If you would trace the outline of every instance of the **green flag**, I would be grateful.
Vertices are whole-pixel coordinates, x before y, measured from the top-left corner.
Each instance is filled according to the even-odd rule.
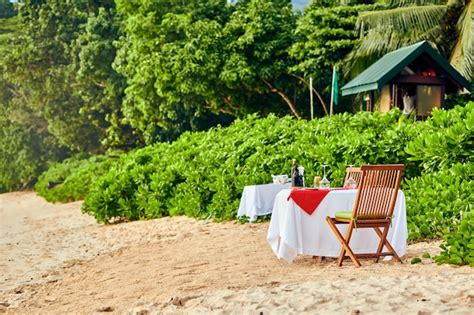
[[[339,88],[338,83],[338,75],[335,67],[333,67],[332,83],[331,98],[334,104],[337,105],[338,103]]]

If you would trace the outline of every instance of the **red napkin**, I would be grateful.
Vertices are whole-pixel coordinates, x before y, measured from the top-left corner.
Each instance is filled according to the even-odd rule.
[[[331,190],[329,189],[320,189],[316,190],[312,189],[292,189],[290,194],[287,200],[291,199],[301,208],[310,215],[314,212],[321,202]]]

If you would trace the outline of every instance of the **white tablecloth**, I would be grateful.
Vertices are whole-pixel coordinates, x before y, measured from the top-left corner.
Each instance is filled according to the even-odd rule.
[[[269,184],[259,185],[245,186],[243,192],[240,203],[238,211],[238,217],[245,216],[249,217],[251,222],[256,220],[257,216],[266,215],[272,213],[272,209],[274,205],[275,197],[281,190],[291,188],[291,182],[286,184]]]
[[[332,257],[338,257],[342,246],[326,221],[326,216],[334,217],[336,211],[352,210],[355,202],[357,190],[335,190],[330,192],[319,205],[313,214],[309,215],[304,211],[291,199],[287,200],[291,190],[287,189],[280,192],[276,197],[273,209],[272,216],[267,236],[267,240],[277,257],[291,263],[298,254]],[[406,217],[406,208],[405,197],[402,191],[399,191],[394,211],[394,215],[387,239],[400,257],[406,253],[406,242],[408,235]],[[350,245],[355,253],[375,253],[380,240],[373,229],[356,229],[352,235]],[[341,224],[337,226],[344,236],[348,225]]]

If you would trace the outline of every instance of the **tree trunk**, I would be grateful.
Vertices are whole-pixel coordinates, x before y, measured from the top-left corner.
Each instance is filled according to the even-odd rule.
[[[287,95],[273,86],[267,81],[263,79],[261,80],[269,87],[270,91],[277,94],[287,103],[295,117],[296,117],[299,119],[301,119],[301,115],[300,114],[297,110],[294,104]]]

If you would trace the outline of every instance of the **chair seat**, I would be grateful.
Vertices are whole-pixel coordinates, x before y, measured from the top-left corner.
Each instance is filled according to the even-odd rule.
[[[352,219],[352,211],[337,211],[335,214],[335,218],[338,219],[348,220]]]

